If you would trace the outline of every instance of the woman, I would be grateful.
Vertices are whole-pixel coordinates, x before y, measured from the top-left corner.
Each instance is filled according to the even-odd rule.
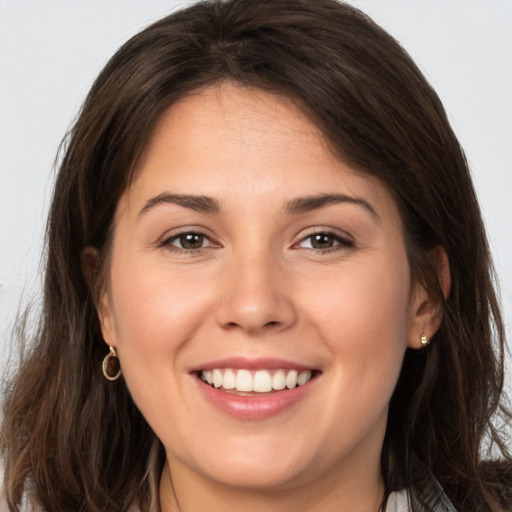
[[[491,421],[498,414],[509,421],[502,400],[504,333],[492,282],[486,238],[465,159],[437,96],[399,45],[359,11],[331,0],[241,0],[201,3],[159,21],[124,44],[98,77],[66,142],[49,218],[44,314],[36,344],[15,378],[5,404],[2,445],[5,461],[5,495],[10,511],[20,505],[44,510],[276,510],[421,510],[500,511],[509,508],[510,455]],[[481,462],[483,443],[500,462]]]

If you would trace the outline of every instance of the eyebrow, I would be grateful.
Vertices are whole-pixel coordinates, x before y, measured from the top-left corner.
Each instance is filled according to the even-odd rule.
[[[322,208],[328,205],[332,204],[349,203],[358,205],[364,208],[374,217],[380,221],[380,217],[376,211],[370,203],[364,199],[343,194],[319,194],[321,195],[308,196],[295,199],[288,202],[286,207],[286,211],[291,214],[299,214]]]
[[[165,204],[174,204],[200,212],[205,213],[220,213],[221,209],[220,203],[215,199],[207,196],[199,195],[173,194],[164,192],[148,200],[139,213],[139,217],[158,205]]]
[[[331,204],[349,203],[358,205],[363,207],[374,217],[380,221],[380,218],[376,211],[370,203],[364,199],[342,194],[321,194],[312,196],[299,197],[288,202],[285,208],[286,212],[293,215],[299,214],[319,209]],[[203,213],[210,213],[217,214],[221,212],[221,205],[219,201],[211,197],[202,195],[174,194],[164,192],[148,200],[139,213],[139,217],[146,213],[153,208],[162,204],[174,204]]]

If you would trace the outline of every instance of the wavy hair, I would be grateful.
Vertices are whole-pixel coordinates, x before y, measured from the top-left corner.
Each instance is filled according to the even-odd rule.
[[[17,511],[28,490],[46,511],[125,511],[135,504],[144,512],[158,510],[158,483],[164,460],[163,447],[132,401],[123,379],[111,384],[102,377],[101,360],[106,354],[95,305],[106,278],[115,209],[159,116],[177,100],[194,91],[226,80],[288,97],[320,128],[335,154],[364,173],[378,177],[390,190],[402,215],[412,278],[424,285],[443,307],[443,323],[426,351],[408,350],[391,404],[382,455],[382,469],[387,493],[405,487],[413,497],[412,510],[435,506],[438,482],[456,507],[467,512],[502,511],[511,506],[511,458],[493,418],[511,419],[503,403],[504,328],[493,284],[493,272],[484,227],[465,157],[438,97],[401,46],[361,11],[333,0],[220,0],[201,2],[154,23],[124,44],[107,64],[95,82],[76,121],[64,141],[47,228],[47,253],[42,318],[30,351],[7,388],[0,447],[5,461],[5,490],[9,511]],[[444,299],[437,277],[436,252],[442,246],[449,259],[452,285],[449,297]],[[99,257],[90,283],[82,271],[82,252],[87,245],[97,248]]]

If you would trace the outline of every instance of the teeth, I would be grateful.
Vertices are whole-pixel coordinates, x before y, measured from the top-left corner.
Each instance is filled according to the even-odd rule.
[[[272,380],[272,388],[275,390],[281,390],[285,388],[286,386],[286,376],[284,371],[283,370],[279,370],[273,375]]]
[[[214,387],[219,388],[223,385],[223,375],[220,370],[216,369],[214,370],[213,371],[213,383]]]
[[[223,381],[223,387],[228,390],[234,389],[236,385],[236,378],[235,373],[231,370],[227,370],[224,372]]]
[[[289,372],[288,373],[286,377],[286,386],[290,389],[292,389],[296,387],[298,382],[297,378],[298,376],[297,371],[293,370]]]
[[[272,378],[268,371],[260,370],[255,373],[254,377],[253,386],[253,390],[256,392],[270,392],[272,389]]]
[[[242,392],[269,393],[273,390],[278,391],[282,390],[286,388],[291,389],[306,384],[312,377],[312,372],[308,370],[299,373],[295,370],[288,370],[282,369],[270,371],[264,370],[258,370],[254,372],[244,369],[237,370],[233,369],[214,369],[201,372],[200,377],[203,381],[216,388],[222,388],[226,390],[236,390]]]
[[[253,381],[251,373],[247,370],[239,370],[237,373],[235,383],[235,387],[238,391],[247,392],[253,392]]]
[[[305,372],[301,372],[298,376],[297,382],[298,386],[301,386],[308,382],[311,378],[311,371],[303,371]]]

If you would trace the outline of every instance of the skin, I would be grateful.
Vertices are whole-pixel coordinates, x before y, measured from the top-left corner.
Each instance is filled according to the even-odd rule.
[[[400,216],[396,204],[383,184],[350,168],[332,155],[318,129],[285,98],[227,83],[195,92],[172,106],[160,119],[136,171],[135,178],[117,207],[108,285],[99,309],[105,343],[117,348],[123,374],[135,402],[164,445],[168,457],[161,483],[162,510],[201,511],[377,511],[383,495],[380,459],[389,403],[407,346],[419,348],[421,334],[432,336],[441,321],[425,290],[411,281]],[[204,398],[190,369],[207,362],[233,356],[246,358],[271,357],[289,360],[320,371],[303,398],[286,410],[261,420],[240,419],[223,413]],[[218,202],[219,212],[197,211],[189,207],[155,199],[165,193],[207,196]],[[353,199],[303,211],[287,211],[290,200],[324,194],[340,194]],[[184,249],[178,234],[191,232],[204,234],[199,249]],[[327,233],[321,244],[314,245],[313,233]]]

